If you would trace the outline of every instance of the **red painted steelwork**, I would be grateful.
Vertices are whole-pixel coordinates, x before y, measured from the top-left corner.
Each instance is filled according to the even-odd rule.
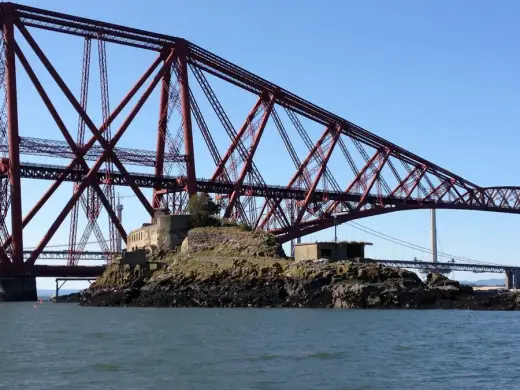
[[[187,66],[188,46],[186,41],[180,40],[177,45],[178,57],[177,55],[179,77],[181,93],[182,116],[184,132],[184,146],[186,158],[187,186],[187,192],[189,196],[195,195],[196,191],[195,157],[193,142],[191,115],[190,94],[188,80],[188,70]]]
[[[442,199],[442,195],[446,193],[446,188],[440,193],[439,198],[426,200],[422,197],[412,197],[384,196],[380,198],[372,194],[366,197],[367,204],[382,203],[381,207],[360,210],[352,214],[343,213],[342,219],[347,218],[354,219],[396,211],[437,208],[441,209],[478,210],[520,214],[520,187],[490,187],[468,192],[453,200]],[[250,186],[247,190],[253,196],[263,198],[278,198],[304,200],[307,193],[305,189],[291,188],[280,186]],[[132,175],[142,188],[154,188],[159,187],[166,188],[170,192],[177,193],[185,191],[185,184],[182,177],[166,177],[159,179],[151,175],[133,173]],[[66,167],[50,166],[42,166],[26,164],[22,164],[22,178],[54,180],[62,174]],[[209,180],[197,179],[198,192],[230,195],[234,190],[234,183],[213,182]],[[348,192],[331,192],[327,194],[330,201],[359,203],[364,194],[352,191]],[[311,221],[302,222],[299,227],[303,231],[315,224],[333,223],[333,219],[324,214],[323,218]],[[87,175],[89,171],[77,172],[73,175],[68,175],[66,180],[73,182],[80,180]],[[124,178],[120,175],[114,174],[113,179],[117,185],[125,185]],[[315,201],[323,198],[325,194],[322,190],[315,190]],[[272,229],[275,234],[282,234],[286,229]],[[242,195],[245,195],[246,189],[242,189]],[[104,173],[99,172],[101,180]]]
[[[58,73],[55,69],[27,30],[23,25],[18,25],[19,30],[27,41],[59,87],[90,130],[96,139],[105,150],[103,160],[105,160],[110,157],[123,175],[143,205],[152,216],[153,214],[153,209],[146,198],[135,184],[124,166],[110,148],[109,144],[102,135],[102,134],[96,127],[92,121]],[[105,208],[112,220],[116,223],[117,217],[110,203],[103,200],[104,196],[100,198]]]
[[[80,101],[83,109],[87,110],[88,92],[90,69],[91,39],[87,37],[84,41],[83,59]],[[77,245],[77,233],[79,214],[79,205],[75,204],[71,212],[71,219],[69,237],[69,254],[68,265],[75,264],[78,250]],[[84,144],[85,123],[80,116],[78,126],[77,142],[80,147]],[[89,216],[88,207],[89,199],[86,200],[87,206],[86,214],[88,218]],[[74,191],[80,183],[74,183],[73,190]],[[85,230],[87,232],[91,222],[89,218],[89,224]],[[89,195],[93,196],[94,194],[90,190]],[[40,91],[40,97],[42,94]],[[75,154],[78,151],[74,151]]]
[[[171,75],[171,68],[167,68],[163,77],[162,81],[160,102],[159,117],[158,130],[156,146],[156,154],[155,177],[163,177],[164,173],[164,169],[165,147],[167,135],[167,127],[168,109]],[[163,194],[157,192],[161,189],[158,188],[153,191],[153,208],[155,209],[160,207]]]
[[[8,111],[8,134],[9,156],[9,175],[10,187],[12,228],[11,232],[12,240],[12,262],[19,267],[23,262],[22,201],[20,171],[19,137],[18,126],[17,91],[15,61],[15,46],[14,27],[15,9],[12,4],[6,4],[2,9],[3,26],[5,43],[5,56],[6,84]]]
[[[297,169],[297,171],[288,184],[286,188],[292,188],[297,181],[300,177],[310,187],[310,182],[308,177],[309,176],[305,174],[309,163],[317,152],[329,134],[329,130],[330,129],[326,128],[323,134],[312,148],[307,156]],[[281,201],[281,199],[275,203],[274,208],[271,208],[262,222],[256,225],[260,228],[264,228],[269,219],[274,213],[276,208],[278,208]]]
[[[249,173],[253,158],[270,115],[276,99],[275,95],[270,95],[268,102],[262,102],[265,107],[265,111],[257,130],[256,130],[252,146],[249,150],[249,153],[247,157],[240,175],[235,183],[235,189],[231,195],[229,201],[228,205],[224,214],[224,218],[229,218],[232,210],[239,196],[239,192],[243,186],[246,175]]]
[[[109,155],[113,146],[117,143],[152,92],[159,81],[163,77],[166,67],[170,66],[174,58],[174,51],[172,51],[168,57],[165,64],[159,73],[157,73],[150,85],[117,132],[109,145],[104,145],[105,141],[101,141],[102,136],[91,128],[95,136],[105,149],[103,153],[90,170],[76,191],[51,226],[48,232],[40,242],[32,254],[25,263],[33,265],[41,252],[55,233],[73,206],[77,201],[88,185],[92,183],[99,169],[105,160]],[[125,170],[120,173],[128,180],[128,172]],[[133,189],[137,187],[133,181],[127,181]],[[149,210],[150,214],[153,215],[153,210]],[[139,190],[136,194],[141,193]],[[81,112],[81,108],[77,111]],[[144,202],[140,199],[145,205],[146,201]],[[86,124],[90,127],[89,123]]]
[[[102,204],[110,218],[108,245],[103,250],[112,251],[116,228],[126,242],[126,232],[114,212],[113,185],[129,186],[150,216],[155,208],[167,204],[173,212],[182,212],[188,198],[198,192],[206,192],[218,196],[223,208],[223,215],[275,233],[281,243],[354,219],[398,211],[430,208],[493,211],[520,214],[520,189],[513,187],[483,188],[372,133],[184,39],[10,3],[0,3],[3,34],[0,44],[0,88],[4,79],[7,96],[7,114],[0,113],[0,184],[0,267],[11,266],[10,254],[15,266],[10,272],[31,271],[37,258],[71,210],[70,265],[75,264],[88,236],[93,232],[99,240],[104,242],[102,230],[97,223]],[[66,142],[20,137],[18,126],[15,55],[19,61],[63,135]],[[108,77],[105,42],[159,53],[157,58],[110,115]],[[83,84],[79,101],[28,30],[36,29],[81,37],[85,40]],[[77,183],[77,187],[34,251],[23,265],[23,230],[64,181]],[[155,152],[121,148],[119,141],[159,83],[161,88]],[[73,139],[47,92],[15,40],[15,27],[44,66],[80,119],[77,142]],[[262,138],[270,138],[273,134],[283,141],[291,168],[289,184],[283,186],[268,185],[257,166]],[[259,98],[242,126],[236,131],[210,83],[215,78]],[[91,39],[97,41],[99,54],[102,118],[102,126],[96,127],[86,104]],[[52,185],[22,220],[21,178],[53,180]],[[200,159],[199,145],[194,145],[197,128],[201,133],[200,143],[205,143],[215,167],[211,179],[197,178],[196,172],[208,164],[199,164],[195,152]],[[68,157],[72,161],[66,166],[42,166],[20,162],[20,154]],[[112,136],[111,125],[147,81],[145,90]],[[76,243],[77,215],[81,206],[90,220],[80,242]],[[206,117],[205,106],[194,93],[200,90],[219,120],[213,122]],[[154,166],[153,175],[128,172],[126,165]],[[305,127],[311,125],[326,129],[321,138],[313,142]],[[170,128],[168,122],[173,111],[177,111],[182,121],[177,129]],[[56,271],[61,277],[81,273],[70,268],[43,272],[46,276]],[[215,123],[222,125],[227,137],[221,153],[221,137],[215,134]],[[291,127],[307,149],[299,156]],[[154,190],[151,202],[143,194],[142,187]],[[93,133],[84,145],[84,126]],[[170,173],[173,163],[180,167],[177,177]],[[333,176],[333,164],[340,164],[340,175]],[[5,224],[9,207],[11,212],[10,231]],[[278,132],[268,132],[273,122]],[[5,118],[8,131],[3,131]]]
[[[66,127],[47,94],[29,64],[26,58],[18,46],[16,46],[16,52],[18,57],[38,92],[48,109],[56,123],[59,129],[62,133],[72,151],[77,155],[79,154],[79,148],[73,140]],[[100,187],[96,182],[93,187],[102,203],[105,205],[110,205],[109,201]],[[115,219],[114,224],[119,225],[119,230],[124,231],[115,214],[111,215],[112,219]],[[88,169],[88,165],[82,157],[80,160],[80,164],[84,169]],[[72,264],[76,261],[72,260]],[[71,248],[74,250],[77,248]]]
[[[31,210],[23,219],[23,228],[27,225],[63,182],[64,182],[67,175],[93,146],[96,139],[93,135],[83,148],[82,148],[73,160],[61,174]],[[99,129],[102,134],[106,129],[117,117],[159,65],[161,63],[163,55],[161,53],[145,72],[134,86],[130,90],[113,112],[111,116],[103,124]],[[11,244],[12,238],[10,235],[3,244],[3,248],[5,249]],[[123,228],[121,235],[126,243],[126,233]]]
[[[325,170],[327,164],[330,158],[335,147],[339,137],[341,133],[341,129],[339,127],[334,130],[334,134],[332,137],[332,141],[327,152],[314,181],[308,190],[305,199],[297,216],[295,221],[292,223],[299,224],[303,217],[306,211],[310,201]]]
[[[251,124],[251,123],[262,103],[262,99],[260,97],[252,109],[239,131],[235,136],[233,141],[226,153],[217,167],[213,175],[211,180],[214,181],[220,177],[224,171],[227,163],[235,149],[239,143],[241,138]]]

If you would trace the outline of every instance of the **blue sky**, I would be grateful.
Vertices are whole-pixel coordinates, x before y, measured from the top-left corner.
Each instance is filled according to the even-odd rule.
[[[326,4],[309,1],[285,2],[265,0],[261,4],[241,1],[147,1],[144,7],[121,1],[39,1],[20,1],[20,3],[182,37],[218,54],[367,129],[482,186],[517,185],[520,85],[518,42],[520,30],[517,20],[520,4],[513,1],[501,1],[500,6],[484,1],[363,1],[330,1]],[[482,212],[438,211],[440,250],[473,259],[520,265],[516,248],[519,226],[517,216]],[[429,246],[429,211],[399,213],[359,220],[360,224],[418,245]],[[76,93],[79,89],[82,41],[76,38],[61,37],[51,33],[34,33],[36,38]],[[108,45],[107,49],[112,107],[152,60],[152,54],[134,54]],[[46,138],[62,139],[29,83],[20,75],[20,131],[22,135]],[[260,148],[259,167],[270,184],[285,184],[291,172],[289,159],[280,148],[280,138],[267,130]],[[389,243],[348,226],[339,227],[339,238],[373,241],[369,254],[378,258],[428,259],[428,255]],[[124,146],[154,148],[158,106],[151,104],[144,108],[134,128],[124,138]],[[71,186],[64,186],[42,213],[25,231],[26,246],[35,245],[71,191]],[[236,128],[254,102],[254,97],[242,97],[224,85],[220,97]],[[138,227],[147,216],[134,198],[124,198],[126,230]],[[24,213],[50,184],[24,180]],[[77,120],[47,77],[42,76],[51,96],[62,105],[64,120],[75,134]],[[198,176],[207,176],[211,172],[209,155],[202,153],[197,155]],[[66,244],[69,224],[67,220],[51,243]],[[329,231],[309,236],[307,240],[332,238],[333,233]],[[458,273],[456,277],[475,279],[484,276]],[[310,128],[311,138],[318,139],[320,128]],[[31,161],[63,164],[58,160],[39,160],[32,157]],[[53,280],[39,282],[40,286],[53,288]],[[224,145],[228,139],[218,136],[217,143]],[[125,188],[119,192],[130,195],[130,190]],[[196,149],[201,138],[196,136]]]

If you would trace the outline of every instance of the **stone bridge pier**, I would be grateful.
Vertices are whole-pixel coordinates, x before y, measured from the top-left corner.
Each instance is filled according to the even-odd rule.
[[[0,302],[31,301],[37,301],[36,279],[34,276],[24,275],[25,276],[0,277]]]
[[[37,301],[36,277],[27,272],[20,272],[24,270],[16,270],[11,267],[2,266],[0,269],[0,302],[29,301]]]
[[[520,271],[518,270],[507,270],[505,274],[505,283],[506,289],[510,290],[513,289],[520,289]]]

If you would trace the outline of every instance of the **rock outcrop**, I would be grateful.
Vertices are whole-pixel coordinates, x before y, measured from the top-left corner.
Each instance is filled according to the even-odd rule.
[[[62,303],[77,303],[81,302],[81,293],[70,293],[72,294],[68,294],[52,298],[53,302]]]
[[[328,263],[291,263],[287,261],[220,260],[179,258],[164,270],[153,272],[140,270],[136,267],[111,265],[103,277],[82,294],[81,305],[104,306],[206,307],[291,307],[350,308],[416,308],[511,309],[518,309],[520,301],[515,295],[483,295],[474,293],[471,287],[462,286],[439,275],[430,275],[426,284],[415,274],[406,270],[386,267],[375,264],[363,264],[346,262]]]
[[[332,308],[395,308],[422,309],[443,308],[512,310],[520,308],[520,297],[515,294],[487,294],[477,293],[471,288],[438,274],[429,274],[424,284],[415,273],[402,269],[387,267],[372,263],[314,261],[294,262],[286,259],[280,246],[269,233],[261,232],[250,232],[228,227],[222,228],[200,228],[190,230],[180,252],[161,258],[155,258],[161,265],[152,267],[111,264],[100,278],[81,294],[80,304],[88,306],[219,307],[309,307]]]

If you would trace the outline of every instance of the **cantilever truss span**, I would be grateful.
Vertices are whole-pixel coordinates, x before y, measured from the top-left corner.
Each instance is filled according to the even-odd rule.
[[[192,43],[180,38],[9,3],[1,3],[0,12],[3,33],[0,45],[0,87],[3,100],[0,115],[0,266],[23,269],[32,266],[65,220],[70,216],[69,265],[75,266],[92,232],[107,256],[114,251],[114,240],[119,233],[126,242],[126,232],[114,210],[114,186],[129,186],[150,216],[156,207],[165,206],[176,213],[184,209],[188,197],[200,191],[211,193],[222,204],[222,215],[273,232],[282,243],[354,219],[397,211],[427,208],[460,209],[520,213],[520,187],[483,188],[360,127]],[[73,183],[72,195],[59,210],[34,251],[24,261],[23,230],[37,215],[64,181]],[[23,78],[25,89],[35,91],[61,140],[27,134],[19,113],[30,111],[17,87]],[[22,214],[21,178],[51,180],[52,184],[26,215]],[[109,81],[129,73],[129,66],[109,67],[111,50],[115,50],[118,57],[143,66],[144,72],[136,76],[126,91],[114,93]],[[60,70],[49,49],[44,49],[45,35],[67,37],[67,55],[60,55],[73,63],[72,45],[78,46],[76,66],[66,63],[67,71]],[[68,159],[67,163],[46,165],[27,160],[35,156]],[[108,217],[108,239],[98,223],[102,210]],[[98,65],[98,90],[92,90],[93,61]],[[88,223],[82,236],[78,236],[78,220],[84,214]],[[136,132],[133,147],[121,146],[132,131]],[[155,100],[157,104],[153,121],[145,107]],[[127,166],[150,167],[150,173],[128,171]],[[154,190],[150,198],[143,194],[145,187]],[[238,90],[243,98],[228,98]],[[151,138],[153,146],[147,150],[143,148]],[[91,94],[99,95],[93,108]],[[70,68],[78,75],[74,84]],[[124,55],[122,48],[133,52]],[[70,115],[78,119],[71,124]]]

